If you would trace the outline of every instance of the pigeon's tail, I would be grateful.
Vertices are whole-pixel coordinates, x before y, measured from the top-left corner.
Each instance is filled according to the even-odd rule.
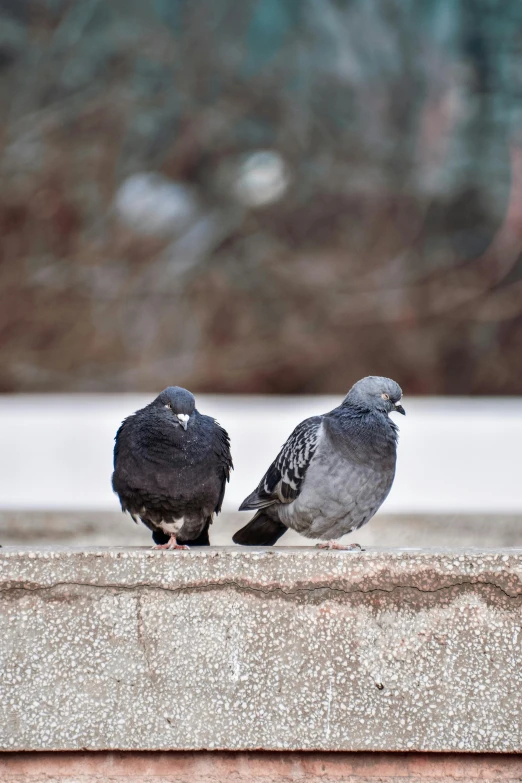
[[[210,546],[209,531],[209,527],[211,523],[211,518],[209,518],[206,523],[205,526],[201,532],[198,537],[192,540],[183,540],[178,538],[177,540],[179,544],[185,544],[191,547],[196,546]]]
[[[234,543],[246,546],[273,546],[281,536],[287,531],[287,527],[277,520],[270,519],[261,509],[246,525],[234,534],[233,539]]]

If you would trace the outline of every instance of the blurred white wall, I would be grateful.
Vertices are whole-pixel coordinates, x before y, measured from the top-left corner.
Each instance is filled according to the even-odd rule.
[[[522,512],[521,452],[522,436],[522,399],[404,398],[407,417],[394,416],[400,427],[399,458],[396,481],[383,510],[390,512]],[[152,399],[153,395],[21,395],[0,397],[0,509],[118,510],[119,506],[111,487],[113,437],[122,419]],[[251,397],[198,395],[197,406],[201,412],[214,416],[228,431],[231,437],[235,469],[225,500],[225,510],[235,510],[243,499],[255,486],[293,427],[307,416],[327,411],[340,402],[341,397]]]

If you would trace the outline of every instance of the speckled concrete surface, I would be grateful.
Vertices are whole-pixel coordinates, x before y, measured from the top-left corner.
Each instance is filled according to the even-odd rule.
[[[327,750],[522,751],[522,550],[374,550],[358,553],[296,549],[249,550],[212,548],[185,552],[158,552],[147,549],[103,550],[18,548],[0,549],[0,748],[6,750],[145,749],[320,749]]]

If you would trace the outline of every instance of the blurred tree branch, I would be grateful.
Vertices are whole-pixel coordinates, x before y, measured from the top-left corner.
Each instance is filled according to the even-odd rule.
[[[378,2],[326,0],[156,0],[148,5],[134,0],[19,0],[0,0],[0,103],[4,120],[0,141],[0,355],[0,390],[157,388],[173,381],[201,390],[279,392],[344,391],[357,377],[371,372],[398,376],[411,392],[522,393],[522,146],[521,5],[513,0],[382,0]],[[133,175],[155,172],[177,187],[188,224],[160,235],[138,229],[141,221],[121,219],[117,195]],[[263,171],[258,151],[270,151]],[[148,208],[157,211],[151,189]],[[183,191],[195,206],[183,205]]]

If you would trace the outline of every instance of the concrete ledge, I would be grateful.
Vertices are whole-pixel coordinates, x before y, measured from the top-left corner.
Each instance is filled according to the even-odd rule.
[[[361,553],[327,552],[310,549],[241,550],[236,548],[162,552],[145,549],[105,550],[3,548],[0,552],[0,748],[6,750],[167,750],[228,749],[522,752],[522,550],[374,550]]]

